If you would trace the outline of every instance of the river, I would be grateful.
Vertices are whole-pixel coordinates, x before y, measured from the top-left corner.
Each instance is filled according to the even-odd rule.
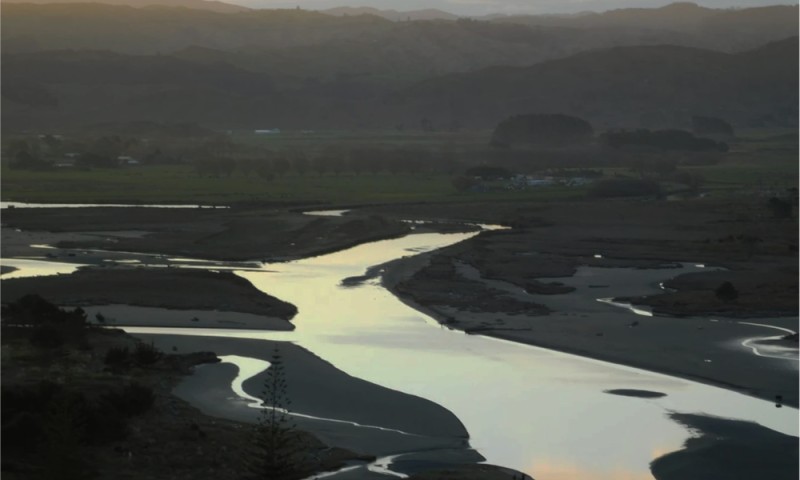
[[[469,335],[445,329],[429,317],[401,302],[375,279],[353,286],[342,286],[342,279],[363,275],[368,268],[398,258],[440,248],[466,239],[476,233],[439,234],[419,233],[395,239],[373,242],[335,253],[284,263],[263,264],[261,268],[235,271],[263,291],[296,305],[300,311],[293,321],[297,329],[291,332],[245,332],[217,329],[205,334],[293,341],[351,375],[396,390],[426,398],[452,411],[467,426],[471,445],[491,463],[520,470],[539,480],[586,479],[591,480],[652,479],[648,463],[661,455],[679,449],[691,433],[667,417],[670,412],[701,413],[756,422],[771,429],[797,436],[797,409],[775,407],[771,403],[720,388],[655,373],[477,335]],[[643,389],[666,393],[664,398],[647,399],[616,396],[603,392],[609,389]],[[666,270],[647,287],[657,292],[659,283],[675,273]],[[617,308],[597,302],[597,309]],[[25,265],[19,265],[17,276],[24,275]],[[619,315],[636,315],[619,308]]]

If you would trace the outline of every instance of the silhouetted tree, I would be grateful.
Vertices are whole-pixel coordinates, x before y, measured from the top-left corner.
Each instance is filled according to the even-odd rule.
[[[293,477],[298,468],[298,460],[299,448],[297,433],[289,415],[291,404],[287,391],[287,384],[285,368],[280,350],[276,346],[270,359],[270,366],[267,370],[261,399],[262,406],[255,432],[255,438],[254,445],[256,449],[255,460],[252,466],[254,473],[260,478],[274,480],[280,480]]]
[[[50,164],[33,155],[26,150],[18,150],[9,165],[10,168],[20,170],[45,170],[51,168]]]
[[[692,124],[692,130],[695,134],[702,135],[733,135],[734,133],[733,127],[727,122],[719,118],[703,116],[693,116],[691,120]]]
[[[791,217],[792,209],[792,204],[785,200],[775,197],[771,197],[768,201],[767,205],[770,210],[775,218],[783,219]]]
[[[726,281],[719,286],[715,289],[715,293],[716,297],[723,301],[728,302],[738,299],[738,292],[735,288],[731,282]]]
[[[491,141],[492,146],[511,146],[517,144],[540,145],[562,145],[588,142],[592,138],[593,129],[590,123],[577,117],[559,114],[527,114],[513,116],[499,123],[494,130]]]
[[[461,175],[462,176],[457,176],[452,179],[451,182],[455,189],[460,192],[465,191],[477,184],[477,181],[470,177]]]

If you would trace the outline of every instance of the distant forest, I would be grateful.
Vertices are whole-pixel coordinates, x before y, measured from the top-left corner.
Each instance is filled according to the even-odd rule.
[[[4,3],[2,37],[2,119],[5,131],[70,129],[99,123],[140,121],[193,122],[213,129],[365,129],[432,130],[487,129],[515,114],[567,114],[585,119],[598,129],[690,129],[698,117],[720,118],[734,127],[796,127],[798,111],[798,7],[780,6],[734,10],[714,10],[683,3],[656,9],[633,9],[578,16],[521,16],[482,20],[445,18],[396,22],[379,14],[350,14],[296,10],[249,10],[217,2],[174,0],[167,6],[139,8],[145,1],[117,0],[133,5]]]

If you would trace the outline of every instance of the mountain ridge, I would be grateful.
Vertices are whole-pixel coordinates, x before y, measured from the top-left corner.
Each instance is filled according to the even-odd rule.
[[[4,55],[2,120],[8,129],[53,128],[79,124],[149,120],[163,122],[195,122],[213,128],[258,128],[262,125],[275,125],[282,129],[369,128],[420,128],[422,121],[437,128],[489,128],[510,115],[521,113],[563,113],[583,117],[599,128],[669,128],[686,126],[694,114],[720,117],[737,126],[791,126],[797,124],[797,36],[734,54],[680,46],[643,46],[600,49],[523,67],[490,67],[470,72],[449,74],[406,85],[371,83],[359,77],[344,77],[313,83],[285,84],[280,77],[283,72],[255,72],[220,61],[202,63],[166,55],[136,56],[104,52],[51,52]]]

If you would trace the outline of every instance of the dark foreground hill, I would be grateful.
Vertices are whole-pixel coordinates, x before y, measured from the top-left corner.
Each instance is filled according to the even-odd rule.
[[[217,128],[380,128],[400,126],[407,128],[489,128],[510,115],[521,113],[563,113],[585,118],[597,127],[689,127],[692,115],[718,116],[737,126],[793,126],[797,124],[798,86],[798,57],[797,36],[737,54],[674,46],[622,47],[598,50],[524,67],[494,67],[466,73],[441,76],[408,86],[356,77],[337,77],[323,80],[294,82],[283,72],[233,66],[223,52],[213,61],[163,55],[126,55],[104,52],[79,52],[65,51],[3,55],[3,123],[6,130],[59,128],[93,123],[144,120],[164,122],[194,122]]]

